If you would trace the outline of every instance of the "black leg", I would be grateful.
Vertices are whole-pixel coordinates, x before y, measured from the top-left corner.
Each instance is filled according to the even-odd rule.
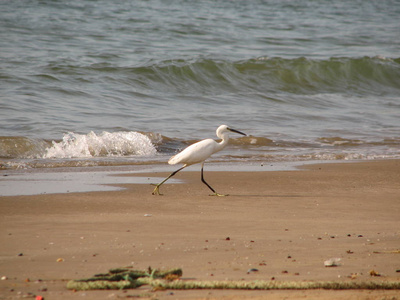
[[[205,181],[203,171],[204,164],[202,164],[201,171],[201,181],[215,194],[210,195],[213,196],[228,196],[226,195],[217,193],[209,184]]]
[[[201,172],[201,181],[206,185],[207,185],[208,188],[215,194],[217,194],[215,190],[205,181],[203,173],[203,167],[202,165]]]
[[[182,167],[177,170],[173,172],[166,178],[160,183],[156,185],[156,186],[152,193],[154,195],[162,195],[159,191],[159,187],[169,179],[177,173],[186,167],[187,166],[184,166]]]

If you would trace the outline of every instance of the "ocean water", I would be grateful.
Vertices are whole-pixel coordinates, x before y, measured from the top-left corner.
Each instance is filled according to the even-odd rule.
[[[253,163],[334,160],[365,160],[400,157],[400,1],[336,1],[308,0],[286,1],[247,1],[217,0],[211,1],[167,0],[130,1],[80,0],[3,0],[0,4],[0,169],[12,169],[159,164],[191,143],[204,138],[216,138],[215,131],[219,125],[226,124],[250,135],[246,137],[232,135],[231,145],[210,160],[216,162]]]

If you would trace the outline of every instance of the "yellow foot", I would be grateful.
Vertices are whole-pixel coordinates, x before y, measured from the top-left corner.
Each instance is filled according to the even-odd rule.
[[[210,196],[219,196],[220,197],[229,196],[229,194],[225,194],[213,193],[215,194],[210,194]]]
[[[159,190],[159,185],[151,184],[152,185],[156,186],[152,193],[152,195],[162,195]]]

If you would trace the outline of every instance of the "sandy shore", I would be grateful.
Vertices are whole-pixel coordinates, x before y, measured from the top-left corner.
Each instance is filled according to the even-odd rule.
[[[260,299],[400,299],[400,291],[376,290],[329,291],[323,290],[283,291],[236,291],[232,290],[152,291],[145,286],[136,290],[72,292],[66,289],[66,280],[86,278],[113,268],[131,265],[138,269],[179,267],[183,269],[183,277],[201,280],[253,280],[257,279],[283,281],[324,280],[350,281],[383,280],[400,280],[400,197],[400,160],[355,163],[329,164],[307,166],[298,171],[254,172],[206,172],[206,180],[220,193],[229,193],[229,197],[208,197],[209,191],[199,180],[200,172],[182,172],[175,177],[184,180],[185,184],[167,184],[161,187],[162,196],[151,196],[152,186],[145,184],[124,185],[125,190],[108,192],[75,193],[28,196],[0,197],[0,275],[8,279],[0,281],[0,299],[12,299],[41,294],[45,299],[112,299],[133,297],[167,299],[241,299],[245,298]],[[331,258],[341,258],[339,267],[324,267],[324,261]],[[146,175],[161,177],[169,174],[158,173]],[[371,269],[381,276],[370,276]],[[248,270],[253,268],[259,271],[248,274]]]

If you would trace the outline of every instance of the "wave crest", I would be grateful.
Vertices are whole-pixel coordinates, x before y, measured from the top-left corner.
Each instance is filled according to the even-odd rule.
[[[71,158],[115,156],[127,156],[132,155],[141,156],[154,155],[157,151],[155,147],[147,136],[137,132],[113,132],[115,133],[104,132],[98,135],[92,131],[85,135],[77,134],[72,132],[66,133],[61,142],[53,142],[52,146],[46,149],[46,152],[43,156],[43,158]]]
[[[302,57],[291,59],[276,57],[262,57],[240,61],[220,60],[202,58],[194,60],[171,60],[158,62],[152,65],[147,65],[127,70],[136,86],[141,86],[147,89],[192,92],[197,92],[204,94],[205,90],[210,94],[225,92],[231,93],[256,92],[264,93],[283,92],[300,94],[334,92],[346,93],[348,91],[359,93],[394,93],[398,94],[400,85],[400,58],[394,59],[377,56],[356,58],[344,57],[335,57],[319,60]]]

